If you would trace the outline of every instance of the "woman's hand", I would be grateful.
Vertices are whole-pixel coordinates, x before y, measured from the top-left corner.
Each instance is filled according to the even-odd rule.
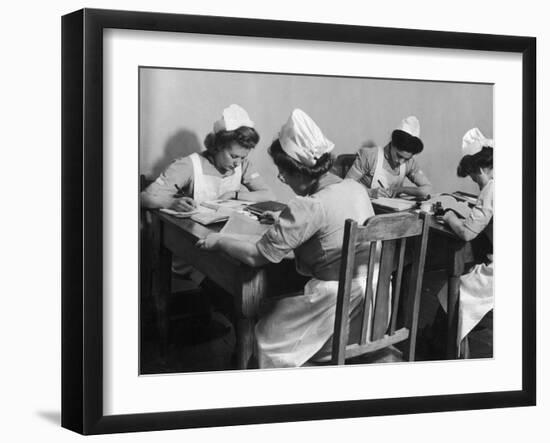
[[[222,234],[218,234],[214,233],[209,235],[206,238],[198,240],[195,246],[201,249],[206,250],[214,251],[218,249],[219,247],[219,240]]]
[[[178,197],[180,198],[175,198],[170,208],[179,212],[188,212],[193,210],[196,209],[197,205],[195,201],[192,198],[188,197]]]
[[[378,187],[380,188],[370,189],[369,192],[369,196],[374,199],[382,197],[391,197],[391,195],[388,191],[387,189]]]
[[[390,197],[398,197],[402,192],[403,194],[403,188],[399,186],[393,186],[395,187],[391,187],[388,192]]]

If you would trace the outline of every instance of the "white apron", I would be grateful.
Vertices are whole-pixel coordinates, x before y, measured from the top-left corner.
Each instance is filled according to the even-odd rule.
[[[260,319],[256,325],[255,332],[259,368],[300,367],[310,360],[325,361],[332,354],[332,337],[334,331],[338,281],[326,281],[313,278],[305,284],[303,295],[281,298],[276,301],[269,312]],[[349,342],[358,340],[362,318],[356,313],[363,312],[357,309],[365,294],[366,277],[358,277],[352,280],[350,303],[351,318],[349,324]],[[370,332],[372,325],[372,318],[376,301],[376,291],[379,269],[380,252],[377,250],[372,283],[373,291],[367,328]],[[392,287],[390,282],[388,302],[391,307],[391,295]],[[388,309],[387,327],[391,317],[391,309]]]
[[[467,273],[460,277],[460,287],[458,309],[457,346],[459,348],[462,341],[483,318],[488,312],[494,308],[493,275],[494,265],[490,255],[491,261],[489,264],[477,264]],[[447,312],[447,282],[437,294],[440,303],[445,312]]]
[[[493,262],[491,261],[488,265],[482,264],[475,265],[468,273],[461,276],[460,281],[459,309],[458,314],[458,326],[457,347],[468,334],[494,306],[493,277]]]
[[[259,368],[297,367],[301,366],[320,350],[333,335],[334,328],[338,281],[325,281],[312,278],[305,286],[303,295],[282,298],[276,301],[270,311],[257,322],[255,331]],[[356,307],[364,294],[366,281],[365,277],[352,280],[350,305],[352,309]]]
[[[193,167],[193,198],[197,204],[206,201],[218,199],[222,195],[227,192],[234,192],[240,189],[242,174],[242,169],[241,164],[237,167],[232,175],[225,177],[220,177],[205,175],[202,168],[201,160],[198,153],[192,153],[190,157]],[[200,273],[187,263],[180,257],[173,257],[172,271],[179,275],[187,276],[197,284],[204,280],[204,275]]]
[[[193,198],[196,202],[198,204],[205,201],[218,199],[222,195],[227,192],[234,192],[240,189],[242,177],[242,168],[240,164],[235,170],[233,174],[225,177],[218,177],[203,174],[201,160],[198,153],[194,153],[190,155],[193,167]]]
[[[383,168],[384,154],[384,147],[378,147],[378,152],[376,165],[371,185],[371,189],[375,189],[380,187],[379,182],[382,183],[385,189],[389,189],[395,187],[401,187],[405,179],[406,167],[405,163],[401,164],[399,170],[399,175],[395,176],[388,171]]]

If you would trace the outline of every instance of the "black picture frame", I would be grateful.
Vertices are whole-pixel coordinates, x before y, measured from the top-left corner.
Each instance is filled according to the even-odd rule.
[[[536,38],[525,37],[401,29],[189,15],[84,9],[64,16],[62,22],[62,426],[83,434],[94,434],[293,421],[524,406],[536,404],[536,76]],[[102,179],[103,175],[102,121],[103,91],[103,31],[108,28],[307,40],[434,48],[461,49],[518,53],[522,56],[523,83],[522,110],[523,210],[522,327],[522,389],[514,391],[362,400],[182,411],[106,416],[103,411],[102,285],[103,241]]]

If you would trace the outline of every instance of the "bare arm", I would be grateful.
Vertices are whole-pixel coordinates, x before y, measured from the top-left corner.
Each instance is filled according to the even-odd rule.
[[[393,194],[396,195],[401,194],[405,194],[423,198],[433,193],[433,189],[431,183],[422,171],[418,171],[413,175],[408,178],[417,186],[405,186],[397,187],[393,189]]]
[[[458,237],[465,241],[470,241],[474,239],[478,235],[472,231],[465,226],[465,220],[458,217],[456,215],[453,211],[447,211],[443,217],[443,219],[455,233]]]
[[[198,247],[205,250],[216,251],[223,251],[232,257],[249,266],[254,267],[258,267],[268,263],[269,262],[259,251],[255,243],[244,241],[220,234],[210,234],[207,238],[199,240],[196,245]]]

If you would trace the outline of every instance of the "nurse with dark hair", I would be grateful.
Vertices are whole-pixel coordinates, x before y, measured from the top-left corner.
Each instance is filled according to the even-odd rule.
[[[180,211],[190,211],[203,201],[222,199],[237,199],[253,201],[264,201],[274,199],[274,195],[264,181],[256,167],[249,161],[248,156],[259,140],[259,136],[247,112],[240,105],[233,104],[223,110],[221,118],[213,123],[213,131],[206,136],[204,143],[206,150],[200,153],[195,153],[175,160],[168,167],[152,184],[140,194],[141,205],[148,208],[170,208]]]
[[[432,185],[417,163],[415,158],[424,148],[422,141],[419,137],[420,133],[420,127],[418,119],[411,115],[402,121],[399,127],[392,132],[391,141],[384,147],[361,148],[357,153],[356,158],[346,177],[358,181],[367,187],[370,198],[387,197],[396,197],[402,194],[420,197],[425,197],[432,193]],[[404,186],[405,177],[409,179],[415,186]]]
[[[258,363],[261,368],[302,366],[315,355],[332,336],[333,332],[345,219],[351,218],[362,224],[374,213],[366,188],[353,180],[344,180],[331,173],[333,143],[325,137],[314,121],[303,111],[295,109],[269,149],[269,153],[278,169],[278,178],[293,190],[296,195],[288,204],[275,222],[256,243],[241,241],[222,234],[214,234],[198,242],[198,246],[205,249],[222,251],[249,266],[260,266],[270,263],[278,263],[293,251],[298,272],[310,278],[300,295],[280,298],[273,301],[259,320],[255,329]],[[364,292],[366,270],[357,265],[351,287],[351,300],[352,308],[358,304]],[[362,259],[356,263],[367,261],[368,250],[357,252]]]
[[[473,128],[464,135],[462,146],[463,156],[457,168],[457,175],[461,177],[469,177],[479,186],[480,192],[476,203],[465,219],[460,218],[452,211],[446,211],[443,219],[456,234],[460,238],[466,241],[470,241],[483,234],[489,240],[492,253],[493,235],[494,194],[493,163],[493,156],[494,144],[492,139],[486,139],[478,128]],[[483,262],[477,264],[460,278],[460,291],[458,317],[458,346],[467,335],[494,306],[493,281],[493,256],[491,252]]]

